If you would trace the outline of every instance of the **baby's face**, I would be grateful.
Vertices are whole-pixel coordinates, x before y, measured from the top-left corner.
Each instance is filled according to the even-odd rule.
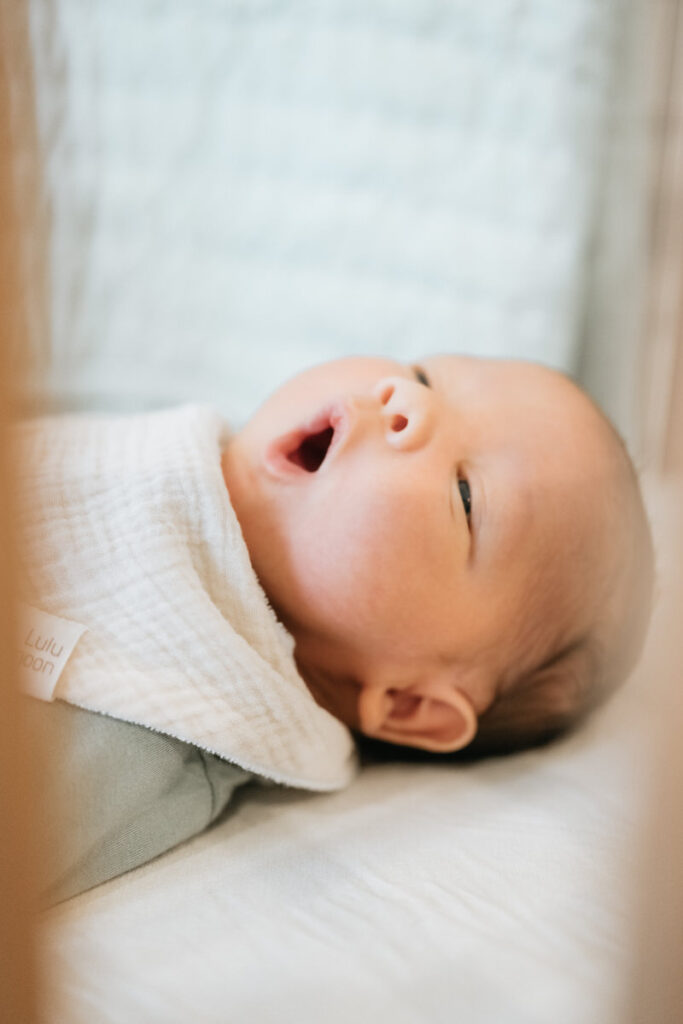
[[[255,569],[278,616],[294,635],[299,666],[319,702],[354,727],[373,733],[372,694],[403,693],[408,699],[417,680],[432,679],[436,688],[457,684],[479,715],[502,687],[577,639],[593,618],[599,599],[599,572],[608,542],[607,457],[599,416],[582,393],[562,376],[532,364],[435,355],[413,367],[380,358],[350,358],[319,366],[297,376],[272,395],[225,451],[224,473]],[[358,709],[365,693],[365,717]]]

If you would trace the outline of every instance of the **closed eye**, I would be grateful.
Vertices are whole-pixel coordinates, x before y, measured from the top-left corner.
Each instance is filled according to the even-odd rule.
[[[465,511],[466,516],[469,524],[471,513],[472,504],[471,493],[471,489],[469,483],[466,479],[458,479],[458,487],[460,495]]]
[[[463,478],[458,478],[458,489],[468,523],[470,525],[472,506],[472,498],[470,485],[467,479]],[[419,365],[415,365],[411,368],[417,382],[428,388],[432,387],[430,380],[423,368]]]

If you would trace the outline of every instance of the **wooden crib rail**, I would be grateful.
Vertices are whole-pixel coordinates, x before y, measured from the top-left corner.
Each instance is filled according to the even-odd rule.
[[[650,820],[643,823],[644,845],[639,917],[636,928],[635,969],[629,1009],[623,1018],[631,1024],[680,1024],[683,1018],[683,741],[683,648],[681,627],[683,616],[683,231],[683,0],[653,0],[651,8],[659,39],[662,86],[659,102],[657,172],[653,183],[648,295],[641,347],[641,425],[651,465],[657,468],[668,499],[668,535],[659,539],[661,607],[659,611],[659,642],[648,645],[653,654],[644,667],[655,685],[665,687],[669,719],[661,725],[660,762],[655,766]]]
[[[14,574],[10,503],[15,491],[12,481],[13,471],[6,442],[6,431],[15,382],[10,375],[19,373],[17,354],[28,351],[26,287],[21,245],[27,229],[20,215],[18,189],[30,187],[28,171],[19,184],[13,159],[18,132],[23,134],[19,144],[28,152],[34,136],[28,38],[28,5],[19,0],[0,4],[0,819],[1,825],[0,856],[0,1019],[8,1024],[34,1024],[38,1019],[39,990],[34,927],[37,868],[33,832],[35,752],[23,726],[20,704],[16,689],[12,595]],[[28,117],[24,124],[18,116],[18,104]],[[21,82],[21,94],[17,94],[17,84]]]

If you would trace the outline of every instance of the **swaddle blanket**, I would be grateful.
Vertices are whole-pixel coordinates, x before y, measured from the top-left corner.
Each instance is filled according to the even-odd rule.
[[[220,450],[227,441],[226,426],[215,411],[199,405],[129,417],[89,416],[46,417],[17,426],[22,480],[21,511],[22,598],[28,605],[86,627],[58,680],[54,696],[82,707],[152,728],[207,749],[273,781],[314,790],[332,790],[346,785],[354,773],[355,755],[350,732],[315,702],[295,667],[292,638],[278,621],[256,577],[221,474]]]

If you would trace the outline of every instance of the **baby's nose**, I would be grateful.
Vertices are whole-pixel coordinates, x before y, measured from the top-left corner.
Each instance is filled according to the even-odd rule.
[[[423,445],[431,435],[434,423],[434,412],[431,392],[422,385],[402,377],[389,377],[381,380],[374,386],[373,395],[380,403],[386,440],[394,447],[403,451],[411,451]]]

